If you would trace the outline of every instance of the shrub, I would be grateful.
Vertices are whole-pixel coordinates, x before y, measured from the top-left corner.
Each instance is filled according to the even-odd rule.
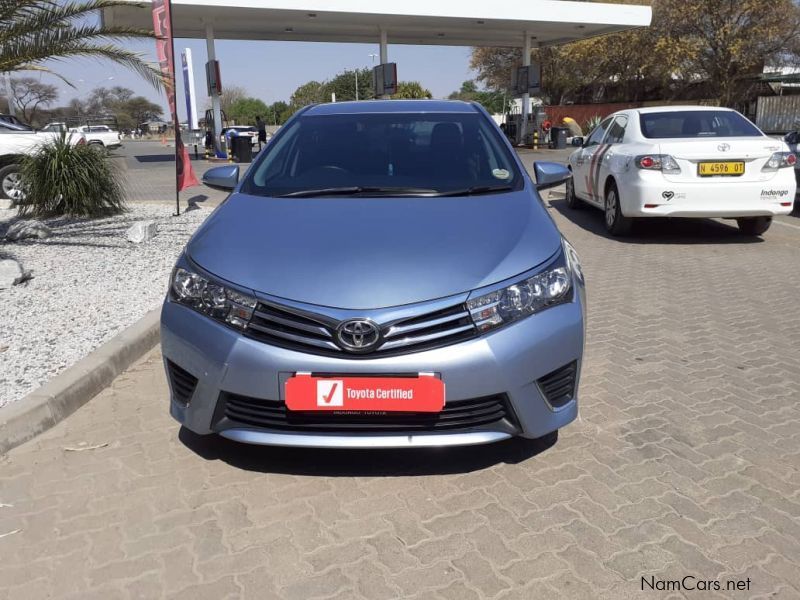
[[[21,174],[24,196],[19,202],[20,216],[46,217],[55,216],[99,217],[119,214],[125,210],[125,193],[117,165],[107,156],[105,151],[85,144],[73,145],[65,132],[50,142],[43,144],[31,155],[24,158],[21,167]]]
[[[586,123],[584,130],[589,134],[600,124],[602,120],[601,116],[596,114],[589,119]]]

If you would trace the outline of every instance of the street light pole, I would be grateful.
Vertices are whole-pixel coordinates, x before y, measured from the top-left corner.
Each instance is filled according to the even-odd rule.
[[[355,100],[357,101],[359,100],[358,79],[358,71],[357,67],[354,71],[355,77]]]

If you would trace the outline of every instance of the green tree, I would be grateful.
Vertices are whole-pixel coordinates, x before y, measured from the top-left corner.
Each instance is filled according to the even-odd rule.
[[[108,59],[135,71],[156,87],[163,85],[163,77],[158,67],[144,61],[140,55],[119,45],[136,38],[153,38],[153,31],[121,27],[107,26],[96,16],[101,9],[117,6],[131,7],[130,2],[118,0],[68,0],[64,3],[51,0],[1,0],[0,5],[0,72],[41,71],[50,71],[44,61],[81,57]]]
[[[142,96],[135,96],[127,100],[117,103],[114,107],[114,113],[119,121],[119,126],[123,128],[132,129],[145,122],[158,119],[162,117],[163,111],[162,107],[154,103]]]
[[[235,101],[231,106],[227,115],[229,119],[233,120],[239,125],[254,125],[257,116],[261,116],[267,123],[268,121],[269,108],[262,100],[253,98],[247,97]]]
[[[292,95],[290,100],[290,104],[294,110],[301,108],[310,104],[315,104],[324,101],[324,90],[325,84],[315,81],[310,81],[298,87]]]
[[[448,97],[450,99],[472,102],[477,102],[484,106],[489,113],[494,114],[500,114],[509,111],[513,96],[504,90],[480,90],[473,79],[463,82],[459,91],[451,93]]]
[[[358,99],[361,100],[372,98],[374,94],[372,82],[372,69],[364,68],[355,70],[346,70],[323,84],[321,101],[325,102],[330,101],[332,92],[334,93],[337,101],[350,101],[356,99],[356,78],[358,85]]]
[[[281,101],[277,101],[270,105],[266,115],[263,116],[264,120],[269,124],[278,125],[284,124],[292,115],[294,111],[288,103]]]
[[[223,88],[223,92],[220,98],[220,106],[226,117],[230,119],[230,115],[231,109],[235,103],[247,97],[247,92],[242,86],[231,85]]]
[[[433,97],[432,93],[418,82],[414,81],[406,82],[398,82],[397,92],[391,96],[394,99],[430,99]]]

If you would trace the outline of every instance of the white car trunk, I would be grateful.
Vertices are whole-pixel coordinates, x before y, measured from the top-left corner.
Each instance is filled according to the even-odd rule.
[[[672,182],[690,182],[707,181],[710,185],[721,180],[742,181],[761,181],[770,179],[775,172],[763,172],[762,168],[773,153],[785,150],[781,142],[765,137],[754,137],[722,138],[724,137],[677,139],[663,140],[659,142],[659,153],[671,155],[681,167],[681,173],[664,173],[665,179]],[[738,175],[722,175],[700,176],[698,164],[707,162],[716,162],[729,163],[744,162],[745,173]]]

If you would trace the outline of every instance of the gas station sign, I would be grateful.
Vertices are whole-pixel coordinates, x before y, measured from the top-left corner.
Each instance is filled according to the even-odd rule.
[[[373,87],[376,98],[386,95],[391,95],[397,93],[397,67],[396,63],[384,63],[373,68]]]

